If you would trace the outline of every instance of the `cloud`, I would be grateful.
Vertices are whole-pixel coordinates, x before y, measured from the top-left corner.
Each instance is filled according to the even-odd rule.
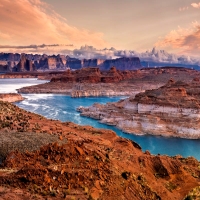
[[[163,38],[160,39],[155,45],[158,47],[167,47],[167,46],[171,47],[175,49],[180,49],[180,52],[183,53],[191,53],[195,55],[199,55],[200,51],[200,24],[197,22],[193,22],[189,28],[185,29],[184,29],[180,27],[179,26],[177,30],[173,30]]]
[[[19,0],[15,1],[11,0],[1,0],[0,13],[0,42],[2,46],[6,44],[18,46],[18,45],[25,46],[31,43],[37,44],[47,44],[51,43],[60,44],[73,44],[79,47],[86,44],[96,46],[100,48],[104,47],[108,45],[103,38],[103,33],[93,32],[89,30],[77,28],[68,24],[65,18],[64,18],[54,11],[51,6],[45,3],[40,0]]]
[[[192,3],[191,6],[195,8],[200,8],[200,3]]]
[[[4,45],[0,45],[0,49],[6,49],[10,48],[15,49],[36,49],[40,48],[53,47],[67,47],[65,46],[72,47],[73,45],[74,44],[65,45],[55,44],[45,45],[47,44],[44,44],[40,45],[34,45],[22,46],[18,46]]]
[[[178,55],[170,53],[164,50],[160,50],[155,47],[151,50],[150,50],[143,52],[139,52],[132,50],[118,50],[114,48],[106,49],[98,49],[92,46],[85,45],[78,49],[71,50],[65,50],[61,53],[67,54],[72,57],[74,57],[80,59],[92,59],[96,58],[101,59],[112,59],[122,57],[139,57],[141,61],[157,62],[164,63],[179,64],[200,65],[200,59],[191,57],[187,55]]]

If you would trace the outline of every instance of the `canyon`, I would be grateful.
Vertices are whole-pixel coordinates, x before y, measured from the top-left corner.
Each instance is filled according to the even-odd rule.
[[[199,198],[200,163],[192,157],[184,158],[180,156],[168,157],[170,156],[153,155],[148,151],[143,152],[140,146],[134,142],[120,137],[110,130],[96,129],[90,126],[81,126],[70,122],[48,119],[42,116],[24,110],[14,105],[0,99],[0,158],[1,162],[0,169],[0,193],[2,199],[12,198],[17,199],[94,199],[148,199],[187,199],[195,196]],[[81,107],[77,109],[85,116],[101,120],[101,122],[113,125],[131,134],[149,134],[180,137],[198,138],[200,95],[200,73],[194,70],[168,67],[162,68],[153,68],[130,71],[120,71],[113,67],[106,72],[93,67],[80,69],[75,71],[51,72],[41,73],[40,78],[52,80],[45,84],[26,87],[19,89],[18,93],[57,93],[70,95],[71,97],[94,96],[124,95],[129,97],[116,102],[103,105],[97,103],[88,108]],[[4,94],[4,100],[15,97]],[[28,72],[23,72],[24,76]]]
[[[7,199],[11,198],[18,199],[82,199],[145,199],[149,198],[154,199],[184,199],[193,198],[193,196],[199,197],[199,185],[200,177],[199,162],[192,157],[186,158],[179,156],[172,157],[156,155],[151,155],[148,151],[142,152],[140,146],[134,142],[117,136],[113,131],[100,129],[96,129],[90,126],[82,126],[69,122],[61,122],[57,120],[47,119],[40,115],[28,112],[10,103],[0,101],[0,144],[2,147],[0,150],[0,155],[2,162],[0,169],[0,185],[1,199]]]
[[[79,107],[78,110],[81,114],[81,115],[100,120],[100,122],[115,126],[124,131],[131,134],[146,134],[178,137],[194,139],[199,139],[200,135],[199,131],[200,127],[200,114],[199,110],[200,106],[200,82],[198,78],[189,83],[185,83],[181,81],[174,81],[172,78],[168,83],[158,89],[146,90],[145,92],[139,93],[126,99],[120,101],[116,103],[107,103],[105,106],[97,103],[87,108]]]

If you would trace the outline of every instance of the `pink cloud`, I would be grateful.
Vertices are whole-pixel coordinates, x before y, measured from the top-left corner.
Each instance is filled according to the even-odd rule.
[[[1,0],[0,13],[0,43],[8,45],[18,45],[41,44],[53,44],[51,43],[60,44],[74,44],[75,46],[79,46],[87,44],[96,46],[101,48],[107,46],[107,44],[103,38],[103,33],[94,32],[84,29],[80,29],[69,25],[63,17],[62,17],[51,8],[51,6],[45,3],[40,0],[19,0],[15,1],[11,0]]]
[[[200,3],[192,3],[191,6],[195,8],[200,8]]]
[[[177,30],[173,30],[169,33],[163,38],[160,39],[155,45],[158,47],[171,47],[175,49],[180,49],[181,53],[188,53],[199,54],[200,52],[200,24],[197,22],[193,22],[189,28],[185,29],[184,29],[180,27],[179,26]]]

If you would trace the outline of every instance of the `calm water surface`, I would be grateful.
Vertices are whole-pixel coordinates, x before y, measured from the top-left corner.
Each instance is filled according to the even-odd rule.
[[[18,92],[15,90],[26,86],[28,86],[35,85],[45,83],[49,81],[42,80],[38,80],[34,78],[24,78],[22,79],[0,79],[0,93],[14,93]]]
[[[200,160],[200,140],[192,140],[176,138],[168,138],[156,136],[142,136],[132,135],[126,134],[114,127],[99,123],[97,120],[91,119],[86,117],[82,117],[76,110],[77,107],[82,106],[89,106],[97,102],[105,104],[105,103],[118,101],[121,97],[102,97],[76,98],[72,98],[68,96],[61,95],[43,94],[22,94],[26,99],[23,101],[15,104],[20,107],[29,111],[37,113],[42,115],[48,118],[57,119],[64,121],[71,121],[78,124],[85,125],[90,125],[94,127],[99,128],[110,129],[116,132],[119,136],[133,140],[138,143],[142,147],[143,151],[148,150],[153,154],[163,154],[173,156],[178,154],[184,156],[184,157],[193,156],[199,160]],[[44,83],[46,81],[39,81],[39,82],[35,79],[0,79],[0,93],[5,92],[15,92],[15,89],[28,85],[31,85],[40,83]]]

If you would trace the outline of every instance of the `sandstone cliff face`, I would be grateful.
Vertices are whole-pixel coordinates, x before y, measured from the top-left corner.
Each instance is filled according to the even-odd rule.
[[[14,66],[19,62],[20,58],[20,54],[6,53],[0,53],[0,72],[11,72]]]
[[[105,60],[99,59],[84,59],[82,60],[81,61],[81,66],[84,67],[94,67],[99,66],[104,63]]]
[[[186,84],[182,82],[175,82],[171,81],[167,84],[157,89],[152,90],[148,90],[143,93],[136,94],[134,98],[133,97],[111,104],[109,103],[105,105],[95,104],[87,108],[82,107],[78,108],[82,115],[94,118],[100,120],[100,122],[112,125],[114,125],[128,133],[139,134],[147,134],[168,136],[197,139],[200,138],[200,109],[199,111],[200,103],[200,82],[193,82],[190,84]]]
[[[26,59],[26,58],[25,54],[22,54],[19,62],[16,67],[13,68],[13,71],[16,72],[21,72],[30,71],[34,71],[35,69],[35,67],[31,60]]]
[[[72,69],[80,69],[82,67],[81,62],[81,60],[74,58],[72,58],[68,56],[66,56],[66,67]]]
[[[62,59],[60,55],[56,56],[46,56],[39,60],[39,62],[35,61],[37,62],[37,68],[43,70],[50,70],[65,69],[66,60],[63,59],[63,57]]]
[[[133,57],[129,58],[123,57],[124,58],[120,58],[109,60],[105,60],[104,63],[100,64],[99,66],[101,70],[109,70],[110,68],[110,67],[114,66],[117,68],[115,69],[122,70],[134,70],[142,68],[142,66],[140,62],[140,59],[137,57]]]
[[[124,58],[111,59],[107,60],[95,59],[83,59],[82,62],[82,67],[98,67],[102,70],[108,70],[113,66],[115,66],[117,70],[134,70],[142,68],[142,66],[138,57],[134,57],[130,58],[122,57]]]

